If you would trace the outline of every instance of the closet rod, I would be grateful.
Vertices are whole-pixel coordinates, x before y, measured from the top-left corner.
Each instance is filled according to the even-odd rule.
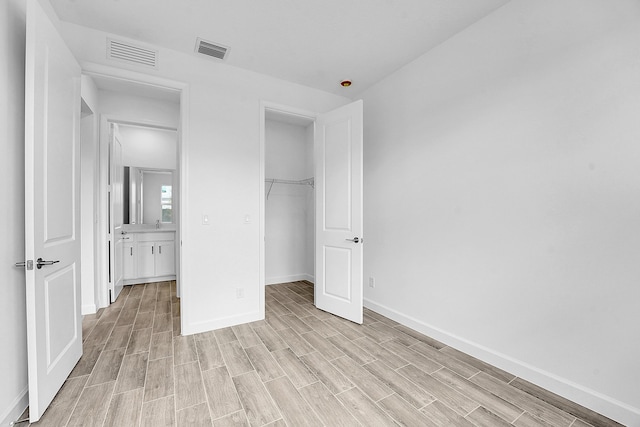
[[[314,177],[301,180],[290,180],[282,179],[268,178],[264,181],[270,183],[266,198],[268,200],[271,190],[274,184],[283,184],[304,185],[308,185],[314,188]]]

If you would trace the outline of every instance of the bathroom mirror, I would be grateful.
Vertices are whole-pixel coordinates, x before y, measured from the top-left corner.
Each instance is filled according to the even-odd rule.
[[[123,177],[123,215],[125,224],[171,224],[175,222],[174,214],[175,196],[175,175],[173,170],[142,168],[125,165]]]

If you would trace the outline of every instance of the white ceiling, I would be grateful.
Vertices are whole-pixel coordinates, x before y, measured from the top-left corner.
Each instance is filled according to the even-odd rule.
[[[490,13],[510,0],[182,0],[50,0],[61,20],[93,28],[172,49],[193,54],[197,37],[231,48],[226,63],[325,91],[352,97]],[[353,80],[353,86],[343,89],[338,83],[344,79]]]

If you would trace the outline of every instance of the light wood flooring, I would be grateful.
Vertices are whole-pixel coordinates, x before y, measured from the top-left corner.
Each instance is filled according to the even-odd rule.
[[[116,303],[83,321],[84,355],[40,421],[32,426],[215,426],[468,426],[554,426],[577,427],[618,425],[612,421],[410,329],[367,309],[363,325],[357,325],[319,310],[313,306],[313,286],[306,281],[268,286],[266,290],[266,320],[190,336],[180,336],[180,306],[175,294],[175,281],[126,287]]]

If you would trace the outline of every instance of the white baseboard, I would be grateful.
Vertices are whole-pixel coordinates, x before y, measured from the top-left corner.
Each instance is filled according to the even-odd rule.
[[[81,313],[82,315],[95,314],[97,311],[96,305],[94,304],[85,304],[87,305],[82,305],[81,309]]]
[[[2,414],[0,414],[0,426],[4,427],[6,426],[10,426],[12,422],[17,421],[22,414],[28,406],[28,386],[20,393]]]
[[[290,275],[285,276],[265,277],[265,284],[268,285],[293,282],[305,280],[309,281],[313,283],[314,281],[314,276],[305,273]]]
[[[253,312],[249,313],[245,313],[235,316],[230,316],[225,318],[217,319],[212,321],[198,322],[187,324],[181,331],[181,335],[185,336],[232,326],[240,324],[252,322],[264,319],[264,315],[259,312]]]
[[[454,335],[383,305],[368,299],[364,299],[364,306],[417,331],[428,336],[519,377],[625,425],[629,427],[640,427],[640,408],[633,407],[625,403],[536,367],[476,343]]]
[[[170,281],[176,280],[177,275],[169,275],[165,276],[161,276],[144,278],[129,279],[123,280],[123,285],[128,286],[126,285],[131,285],[151,283],[157,282]]]

